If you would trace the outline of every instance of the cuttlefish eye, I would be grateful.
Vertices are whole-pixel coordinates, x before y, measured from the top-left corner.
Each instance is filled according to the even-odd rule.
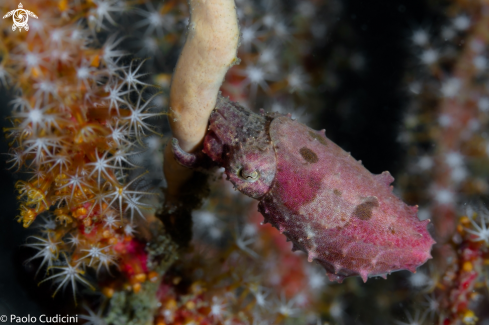
[[[252,172],[251,173],[247,171],[243,168],[241,168],[238,173],[238,176],[244,180],[249,182],[253,182],[257,180],[260,176],[259,172],[255,170]]]

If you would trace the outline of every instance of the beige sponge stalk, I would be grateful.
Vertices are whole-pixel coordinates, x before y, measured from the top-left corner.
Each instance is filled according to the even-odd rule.
[[[190,23],[188,29],[187,39],[179,59],[173,76],[170,93],[170,109],[169,120],[173,135],[179,142],[182,149],[188,152],[195,152],[200,149],[207,127],[209,117],[216,103],[217,96],[227,70],[236,62],[237,49],[239,40],[239,31],[236,10],[234,0],[190,0]],[[168,186],[167,194],[177,197],[180,187],[192,176],[192,171],[178,164],[175,160],[171,151],[172,146],[168,145],[165,151],[164,171]]]

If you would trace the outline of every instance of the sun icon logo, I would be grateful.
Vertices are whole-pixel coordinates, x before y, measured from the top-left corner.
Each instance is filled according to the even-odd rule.
[[[28,16],[38,19],[38,16],[36,15],[32,12],[28,10],[23,9],[23,5],[19,2],[18,9],[10,11],[5,16],[4,14],[3,19],[13,16],[13,21],[12,30],[15,31],[18,27],[19,31],[21,31],[23,27],[27,32],[29,29],[29,25],[27,24],[28,20]]]

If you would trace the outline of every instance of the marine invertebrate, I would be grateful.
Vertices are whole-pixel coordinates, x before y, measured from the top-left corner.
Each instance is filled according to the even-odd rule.
[[[173,151],[178,162],[187,167],[196,167],[199,163],[208,165],[209,158],[217,165],[225,168],[225,173],[237,190],[260,201],[259,210],[265,217],[265,222],[269,222],[293,242],[293,250],[303,250],[311,263],[314,259],[325,268],[331,280],[341,281],[347,276],[360,275],[365,282],[368,277],[381,275],[402,269],[413,271],[431,257],[430,250],[434,242],[426,228],[428,221],[419,221],[416,216],[417,207],[409,207],[392,193],[392,176],[387,172],[374,176],[357,161],[327,138],[324,133],[315,131],[287,116],[275,113],[258,115],[224,98],[220,98],[209,120],[209,130],[204,140],[203,151],[207,156],[186,153],[180,148],[176,139],[172,142]]]
[[[469,239],[474,242],[479,242],[479,241],[483,242],[487,245],[489,245],[489,231],[487,227],[487,222],[489,218],[489,212],[486,207],[481,206],[479,209],[479,213],[474,214],[479,217],[480,224],[478,223],[471,218],[467,218],[463,220],[467,223],[467,219],[470,223],[472,227],[468,228],[464,228],[465,231],[474,237]]]
[[[433,298],[428,300],[430,304],[428,311],[433,314],[436,312],[444,324],[461,324],[472,325],[476,323],[478,319],[477,310],[477,303],[481,296],[481,288],[487,287],[485,271],[488,256],[488,243],[476,233],[483,232],[486,226],[488,213],[487,209],[481,205],[475,208],[471,205],[467,207],[467,214],[460,217],[457,227],[457,233],[451,243],[452,251],[450,251],[450,257],[449,261],[443,269],[444,271],[443,275],[437,280],[436,287],[433,292]],[[481,224],[476,223],[473,219],[480,219]]]
[[[10,141],[13,169],[32,174],[18,180],[15,186],[18,193],[20,212],[17,219],[25,227],[42,224],[40,236],[33,236],[26,245],[38,251],[26,262],[41,259],[38,271],[45,267],[47,278],[40,283],[52,280],[59,283],[54,293],[67,286],[71,287],[75,298],[77,293],[77,282],[93,288],[85,274],[91,267],[98,276],[100,272],[110,273],[111,268],[120,268],[133,289],[139,289],[144,273],[152,270],[135,267],[130,255],[140,243],[135,237],[134,216],[145,218],[144,212],[151,208],[143,199],[154,193],[141,187],[141,177],[146,174],[137,170],[131,178],[129,172],[137,166],[127,160],[133,154],[136,143],[142,143],[147,132],[156,132],[147,120],[163,114],[155,111],[153,100],[156,94],[148,95],[148,84],[141,79],[145,76],[140,72],[143,62],[132,60],[126,67],[116,64],[126,53],[117,48],[122,38],[115,34],[109,35],[102,46],[96,42],[96,32],[88,26],[102,27],[105,21],[114,22],[111,14],[122,10],[123,1],[80,1],[60,4],[49,1],[37,1],[31,9],[48,19],[48,12],[56,16],[41,30],[39,25],[32,25],[27,37],[7,30],[4,20],[0,26],[5,35],[0,46],[1,65],[14,77],[1,79],[15,87],[17,96],[14,100],[10,127],[4,130]],[[0,4],[1,11],[13,5],[13,0]],[[65,11],[77,12],[76,16],[62,16]],[[125,271],[137,269],[137,273]]]
[[[53,269],[58,270],[56,273],[44,279],[41,283],[46,281],[53,280],[60,283],[59,284],[53,294],[53,296],[62,288],[64,288],[70,284],[73,292],[73,297],[76,303],[76,283],[79,282],[86,286],[90,287],[93,291],[94,287],[82,276],[86,272],[81,269],[81,263],[78,263],[73,266],[69,264],[69,261],[66,261],[64,265],[60,266],[52,266]]]

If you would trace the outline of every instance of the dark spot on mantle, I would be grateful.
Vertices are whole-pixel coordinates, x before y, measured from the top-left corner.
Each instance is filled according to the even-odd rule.
[[[342,192],[340,190],[336,189],[334,189],[333,192],[335,195],[340,196],[342,195]]]
[[[326,139],[319,134],[318,134],[313,131],[309,131],[309,135],[314,139],[318,140],[319,142],[325,146],[327,146],[327,142]]]
[[[376,197],[368,197],[366,201],[356,206],[356,207],[352,215],[352,216],[357,218],[361,220],[367,220],[371,219],[372,215],[372,212],[373,208],[378,207],[379,203]]]
[[[299,151],[301,155],[307,162],[312,163],[317,163],[319,159],[318,158],[316,154],[311,150],[305,147],[304,147],[299,150]]]

